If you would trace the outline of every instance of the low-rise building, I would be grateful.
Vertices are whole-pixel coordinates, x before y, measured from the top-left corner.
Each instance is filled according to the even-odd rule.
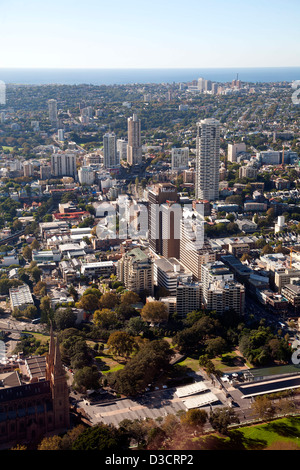
[[[80,271],[82,275],[91,278],[97,278],[101,276],[105,276],[105,277],[109,276],[115,272],[115,263],[112,261],[101,261],[103,262],[98,262],[86,263],[81,265]]]
[[[23,285],[9,289],[9,294],[12,311],[16,308],[20,309],[21,310],[25,309],[29,306],[34,304],[33,298],[30,289],[28,285],[24,284]]]

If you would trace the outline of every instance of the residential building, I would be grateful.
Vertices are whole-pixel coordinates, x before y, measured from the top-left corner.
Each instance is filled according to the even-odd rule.
[[[258,171],[254,166],[250,165],[245,165],[247,166],[241,166],[239,169],[239,178],[248,178],[253,179],[257,178]]]
[[[128,119],[128,135],[127,158],[127,163],[130,165],[134,165],[141,164],[142,160],[142,153],[141,130],[141,120],[139,120],[136,114],[132,114],[134,115]]]
[[[117,139],[116,143],[117,147],[118,159],[120,163],[122,160],[126,161],[127,159],[127,152],[128,142],[126,139],[122,138],[123,139]]]
[[[246,152],[246,144],[244,143],[236,143],[232,144],[228,144],[228,151],[227,160],[230,162],[237,162],[237,159],[240,153],[242,153]]]
[[[123,282],[126,288],[139,294],[146,292],[151,296],[153,292],[153,269],[151,260],[146,253],[139,248],[134,248],[123,255],[121,259],[117,263],[117,275],[120,281]]]
[[[180,262],[189,270],[193,273],[194,280],[201,281],[201,269],[202,265],[216,261],[216,251],[212,249],[210,245],[204,237],[204,224],[203,217],[195,211],[184,210],[180,229]]]
[[[229,310],[233,310],[240,314],[242,314],[244,310],[245,298],[245,289],[244,285],[234,280],[234,275],[226,265],[220,261],[202,266],[202,274],[203,296],[205,306],[208,310],[212,310],[218,313],[224,313]]]
[[[70,176],[75,177],[77,173],[76,162],[76,154],[66,152],[62,153],[52,154],[51,159],[51,172],[53,176]]]
[[[57,125],[58,120],[57,109],[57,101],[54,99],[49,99],[48,102],[49,120],[53,125]]]
[[[91,166],[82,166],[78,171],[78,177],[80,184],[90,186],[94,184],[95,180],[95,172]]]
[[[162,257],[154,260],[153,265],[153,274],[154,284],[160,287],[164,287],[168,291],[170,296],[176,296],[177,292],[177,287],[179,282],[192,282],[193,276],[191,272],[175,258],[166,258]]]
[[[99,262],[85,263],[81,265],[80,271],[82,275],[91,278],[95,279],[100,277],[101,276],[109,277],[110,275],[114,273],[115,269],[115,263],[112,261],[101,261],[103,262]]]
[[[202,308],[203,300],[203,288],[201,282],[186,282],[179,280],[176,292],[176,312],[179,318],[185,318],[187,314],[194,311],[198,311]]]
[[[117,168],[119,166],[120,162],[119,157],[119,153],[117,152],[116,137],[115,133],[106,133],[103,137],[103,144],[104,168],[109,169]]]
[[[176,170],[181,170],[188,169],[189,165],[189,150],[188,146],[183,148],[172,148],[171,155],[171,168],[173,171]]]
[[[220,122],[214,119],[206,119],[197,123],[196,157],[196,168],[195,189],[196,199],[205,199],[209,201],[218,199],[219,195],[219,177],[220,155]]]
[[[49,165],[41,165],[40,168],[40,179],[42,180],[46,180],[51,178],[51,166]]]
[[[25,177],[29,177],[33,176],[33,167],[32,163],[28,162],[24,162],[23,165],[23,174]]]

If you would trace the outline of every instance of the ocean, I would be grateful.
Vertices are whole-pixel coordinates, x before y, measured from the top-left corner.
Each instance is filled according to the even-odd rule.
[[[201,77],[211,80],[215,82],[224,83],[230,82],[238,77],[242,82],[256,83],[291,82],[296,80],[300,80],[300,67],[276,68],[240,68],[195,68],[181,69],[177,68],[163,69],[55,69],[0,69],[0,80],[6,84],[42,85],[51,84],[80,85],[80,84],[101,85],[119,85],[134,84],[183,83],[190,82]]]

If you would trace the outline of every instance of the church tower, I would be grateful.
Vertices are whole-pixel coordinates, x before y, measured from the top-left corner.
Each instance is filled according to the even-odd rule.
[[[46,373],[46,380],[50,380],[50,386],[52,398],[54,418],[54,427],[61,430],[68,429],[70,425],[69,406],[69,393],[66,374],[62,364],[58,339],[55,340],[52,327],[51,325],[49,352],[47,356]]]

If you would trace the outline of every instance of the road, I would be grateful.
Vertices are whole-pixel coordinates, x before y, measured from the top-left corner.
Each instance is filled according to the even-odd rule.
[[[142,397],[136,398],[127,398],[111,400],[107,402],[99,400],[94,402],[89,403],[85,400],[81,400],[77,402],[77,407],[83,409],[93,426],[94,425],[101,422],[107,424],[111,424],[117,427],[122,420],[127,419],[132,420],[149,418],[155,420],[162,418],[170,414],[176,415],[181,411],[186,412],[187,408],[184,403],[184,399],[176,397],[176,388],[170,388],[147,392]],[[201,408],[209,414],[212,408],[228,406],[232,400],[230,391],[225,388],[220,389],[218,382],[213,383],[198,372],[195,375],[196,381],[203,381],[209,390],[216,395],[219,401],[211,405],[205,406]],[[236,405],[235,410],[242,420],[246,414],[249,420],[249,413],[247,412],[249,407],[249,400],[242,400],[239,391],[234,398]],[[229,394],[226,398],[226,393]]]

